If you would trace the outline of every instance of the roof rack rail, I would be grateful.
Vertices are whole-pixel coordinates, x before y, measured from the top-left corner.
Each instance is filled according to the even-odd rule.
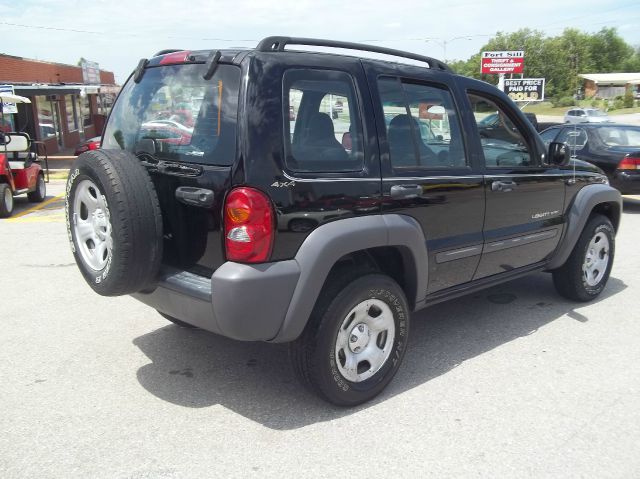
[[[399,50],[357,43],[319,39],[294,37],[276,36],[271,36],[260,41],[256,48],[257,51],[266,52],[283,52],[286,45],[295,45],[316,46],[365,51],[407,58],[428,63],[430,68],[436,68],[444,71],[451,72],[451,69],[444,63],[431,57],[416,54]]]
[[[181,52],[179,51],[184,51],[184,49],[165,49],[163,50],[162,50],[153,55],[153,57],[155,57],[163,55],[170,53]]]

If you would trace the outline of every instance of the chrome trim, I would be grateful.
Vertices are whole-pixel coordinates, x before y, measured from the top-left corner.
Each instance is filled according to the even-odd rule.
[[[462,249],[453,250],[442,252],[436,254],[436,263],[443,263],[477,255],[481,254],[482,250],[482,244],[473,246],[469,247],[466,247]]]
[[[525,235],[503,240],[487,243],[485,245],[483,253],[489,253],[527,244],[553,238],[558,235],[558,228],[552,229],[537,233]]]

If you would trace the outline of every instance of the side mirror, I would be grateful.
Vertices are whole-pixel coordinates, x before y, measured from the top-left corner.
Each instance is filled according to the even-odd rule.
[[[561,166],[565,166],[569,163],[570,159],[570,155],[566,144],[557,142],[551,142],[549,146],[549,163],[554,165]]]

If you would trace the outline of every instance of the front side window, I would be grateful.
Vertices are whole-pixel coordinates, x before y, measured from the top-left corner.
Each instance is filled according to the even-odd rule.
[[[485,159],[485,166],[490,167],[527,167],[532,165],[532,156],[523,134],[510,118],[504,109],[492,100],[479,94],[472,93],[468,95],[476,122]],[[488,116],[496,119],[487,126],[486,122]]]
[[[414,83],[396,78],[383,77],[378,80],[378,84],[386,127],[391,165],[396,170],[422,168],[447,168],[463,167],[467,165],[459,124],[451,93],[443,87],[432,85]]]
[[[583,128],[575,128],[566,128],[561,132],[556,141],[562,143],[566,143],[573,151],[582,149],[586,145],[587,141],[587,135]]]
[[[284,74],[283,105],[286,162],[288,169],[299,172],[325,172],[362,171],[364,158],[362,126],[354,84],[350,76],[344,72],[320,70],[289,70]]]
[[[550,129],[543,131],[545,132],[540,133],[540,138],[541,137],[546,147],[547,146],[548,147],[551,142],[554,142],[557,135],[560,130],[560,128],[550,128]]]
[[[138,144],[145,139],[153,141],[156,157],[162,159],[217,165],[231,165],[235,159],[236,122],[240,73],[239,68],[229,65],[220,65],[211,81],[202,79],[207,67],[202,64],[187,64],[156,67],[147,69],[140,83],[128,81],[114,107],[105,131],[102,147],[121,149],[135,152]]]

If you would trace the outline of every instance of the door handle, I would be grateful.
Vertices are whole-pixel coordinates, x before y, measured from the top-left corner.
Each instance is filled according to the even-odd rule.
[[[493,181],[491,185],[492,192],[493,191],[499,191],[508,192],[514,190],[517,185],[517,183],[513,181]]]
[[[413,198],[417,197],[421,195],[423,191],[422,187],[419,185],[393,185],[390,190],[390,194],[392,198],[400,199],[407,198]]]
[[[187,205],[203,207],[209,207],[213,204],[214,194],[211,190],[193,187],[178,187],[175,191],[175,196],[177,200]]]

